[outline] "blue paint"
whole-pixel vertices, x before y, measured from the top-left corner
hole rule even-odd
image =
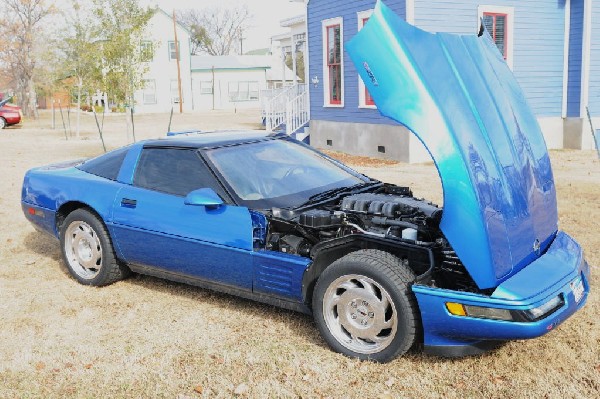
[[[514,49],[513,72],[529,104],[536,116],[560,116],[562,111],[564,48],[565,2],[553,0],[504,0],[500,2],[484,2],[477,0],[415,0],[415,25],[427,31],[463,34],[475,34],[477,27],[477,11],[479,5],[488,4],[501,6],[514,7]]]
[[[310,85],[310,97],[311,119],[342,122],[353,122],[379,124],[396,124],[394,122],[382,117],[376,109],[359,108],[359,96],[358,75],[346,51],[344,51],[344,108],[338,108],[324,107],[323,82],[327,79],[323,75],[322,20],[343,16],[343,35],[345,42],[358,32],[357,12],[369,10],[375,8],[375,0],[348,1],[344,0],[310,0],[308,4],[308,42],[310,78],[317,76],[320,82],[316,88]],[[404,0],[391,0],[386,3],[399,15],[404,16],[406,7]]]
[[[425,337],[425,345],[463,345],[466,341],[524,339],[537,337],[549,332],[586,304],[589,291],[590,269],[584,259],[580,246],[566,234],[561,231],[546,253],[526,268],[501,284],[490,297],[469,293],[459,292],[415,285],[413,289],[420,307]],[[445,302],[455,302],[463,304],[512,310],[526,310],[539,306],[561,294],[566,304],[547,317],[535,322],[517,322],[493,320],[450,315],[445,306]],[[582,276],[585,294],[578,304],[575,299],[569,283]]]
[[[26,205],[33,205],[55,212],[64,204],[74,199],[90,207],[104,217],[106,221],[110,222],[112,202],[120,186],[117,182],[89,174],[73,167],[59,169],[37,168],[28,171],[25,176],[22,193],[22,203]],[[57,237],[59,232],[54,225],[51,233]],[[57,222],[52,220],[53,224]]]
[[[250,254],[252,250],[252,225],[248,209],[242,207],[223,205],[215,208],[185,204],[185,198],[140,188],[125,186],[119,192],[114,201],[113,214],[111,228],[124,260],[136,264],[156,267],[172,272],[250,289],[252,285],[252,270]],[[136,200],[136,207],[132,208],[120,205],[123,199]]]
[[[302,278],[311,261],[310,259],[299,256],[277,252],[267,251],[259,251],[254,253],[253,257],[254,267],[254,286],[253,291],[256,292],[285,297],[299,302],[303,302],[302,287]]]
[[[223,204],[223,200],[217,195],[213,189],[209,188],[200,188],[202,189],[195,190],[189,193],[185,198],[184,203],[187,205],[204,206],[213,207],[217,207]]]
[[[515,12],[514,31],[514,72],[527,100],[536,116],[560,116],[562,111],[564,51],[564,31],[565,13],[563,1],[538,0],[525,1],[508,0],[491,4],[514,7]],[[308,36],[310,63],[310,78],[317,76],[323,83],[323,53],[321,21],[329,18],[344,17],[344,41],[348,41],[358,32],[357,12],[374,8],[376,1],[311,0],[308,4]],[[466,34],[476,34],[478,24],[477,15],[478,4],[489,4],[476,0],[415,0],[415,25],[427,31]],[[311,120],[317,120],[354,123],[387,124],[397,125],[396,122],[382,118],[376,110],[359,108],[359,101],[357,72],[345,52],[344,61],[344,108],[331,108],[323,106],[323,84],[316,87],[310,87],[311,101]],[[406,6],[405,1],[387,1],[386,5],[402,18],[405,18]]]
[[[444,212],[440,227],[480,289],[493,287],[528,264],[537,257],[532,248],[535,241],[541,242],[543,251],[557,230],[557,213],[555,189],[548,155],[541,131],[523,96],[515,79],[489,37],[463,36],[448,34],[430,34],[406,23],[382,3],[378,3],[370,22],[347,45],[347,49],[381,112],[412,130],[424,143],[436,163],[444,190]],[[367,72],[367,65],[379,83],[374,85]]]
[[[583,22],[584,16],[584,10],[583,1],[571,0],[570,18],[568,72],[567,101],[567,117],[581,117],[581,95],[582,61]]]

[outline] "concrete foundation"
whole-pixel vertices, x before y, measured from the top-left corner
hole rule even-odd
[[[563,148],[570,149],[582,149],[582,138],[583,118],[576,118],[570,117],[564,119],[563,125],[564,135],[563,144]]]
[[[334,150],[351,154],[411,163],[431,162],[429,154],[418,138],[403,126],[378,124],[336,122],[317,120],[310,120],[310,142],[314,147]],[[579,118],[543,117],[538,120],[548,148],[553,149],[571,148],[575,149],[592,148],[586,139],[585,135],[592,136],[585,131],[582,138],[582,129],[589,128],[589,123]]]
[[[541,117],[537,119],[541,129],[548,149],[560,149],[564,148],[564,127],[563,118],[559,117]]]
[[[392,125],[357,123],[349,123],[314,120],[310,121],[310,142],[313,147],[334,150],[356,155],[414,163],[431,161],[430,156],[420,141],[409,131],[404,126]]]

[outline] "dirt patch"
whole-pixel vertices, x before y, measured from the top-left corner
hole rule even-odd
[[[48,113],[41,121],[0,131],[0,378],[0,397],[62,398],[67,397],[153,397],[184,398],[245,396],[250,397],[413,397],[417,398],[596,397],[600,389],[600,306],[598,298],[600,254],[600,237],[597,232],[600,215],[600,165],[594,152],[558,151],[551,152],[558,192],[560,226],[580,242],[593,269],[592,294],[585,308],[548,335],[537,340],[512,342],[484,356],[456,360],[433,358],[415,352],[386,365],[355,361],[329,351],[309,317],[209,291],[140,275],[101,289],[81,286],[65,274],[57,241],[35,231],[24,218],[19,205],[22,177],[27,169],[44,164],[100,154],[101,148],[92,119],[85,119],[84,140],[65,139],[63,129],[50,130]],[[349,160],[353,167],[378,179],[413,187],[415,194],[442,203],[442,193],[434,166]],[[259,119],[254,114],[214,113],[174,116],[175,129],[254,128]],[[137,138],[165,135],[169,115],[149,115],[136,119]],[[123,121],[116,119],[106,122],[106,139],[110,149],[127,143]]]
[[[387,166],[398,165],[399,162],[391,160],[378,159],[364,156],[359,156],[347,154],[342,152],[334,151],[323,149],[318,149],[321,151],[333,158],[334,158],[349,166],[356,167],[380,167]]]

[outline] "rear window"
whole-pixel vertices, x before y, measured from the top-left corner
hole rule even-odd
[[[118,176],[123,161],[130,147],[128,146],[110,152],[89,160],[78,166],[77,168],[88,173],[111,180],[116,180]]]

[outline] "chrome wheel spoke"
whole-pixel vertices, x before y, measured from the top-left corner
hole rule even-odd
[[[348,290],[350,289],[357,288],[357,284],[350,280],[346,281],[345,281],[337,287],[340,289]]]
[[[337,295],[335,296],[333,296],[330,302],[330,306],[332,307],[336,307],[340,301],[341,300],[341,296]]]
[[[377,295],[376,291],[372,283],[364,278],[360,279],[357,280],[362,284],[363,288],[375,297],[376,297],[379,299]]]

